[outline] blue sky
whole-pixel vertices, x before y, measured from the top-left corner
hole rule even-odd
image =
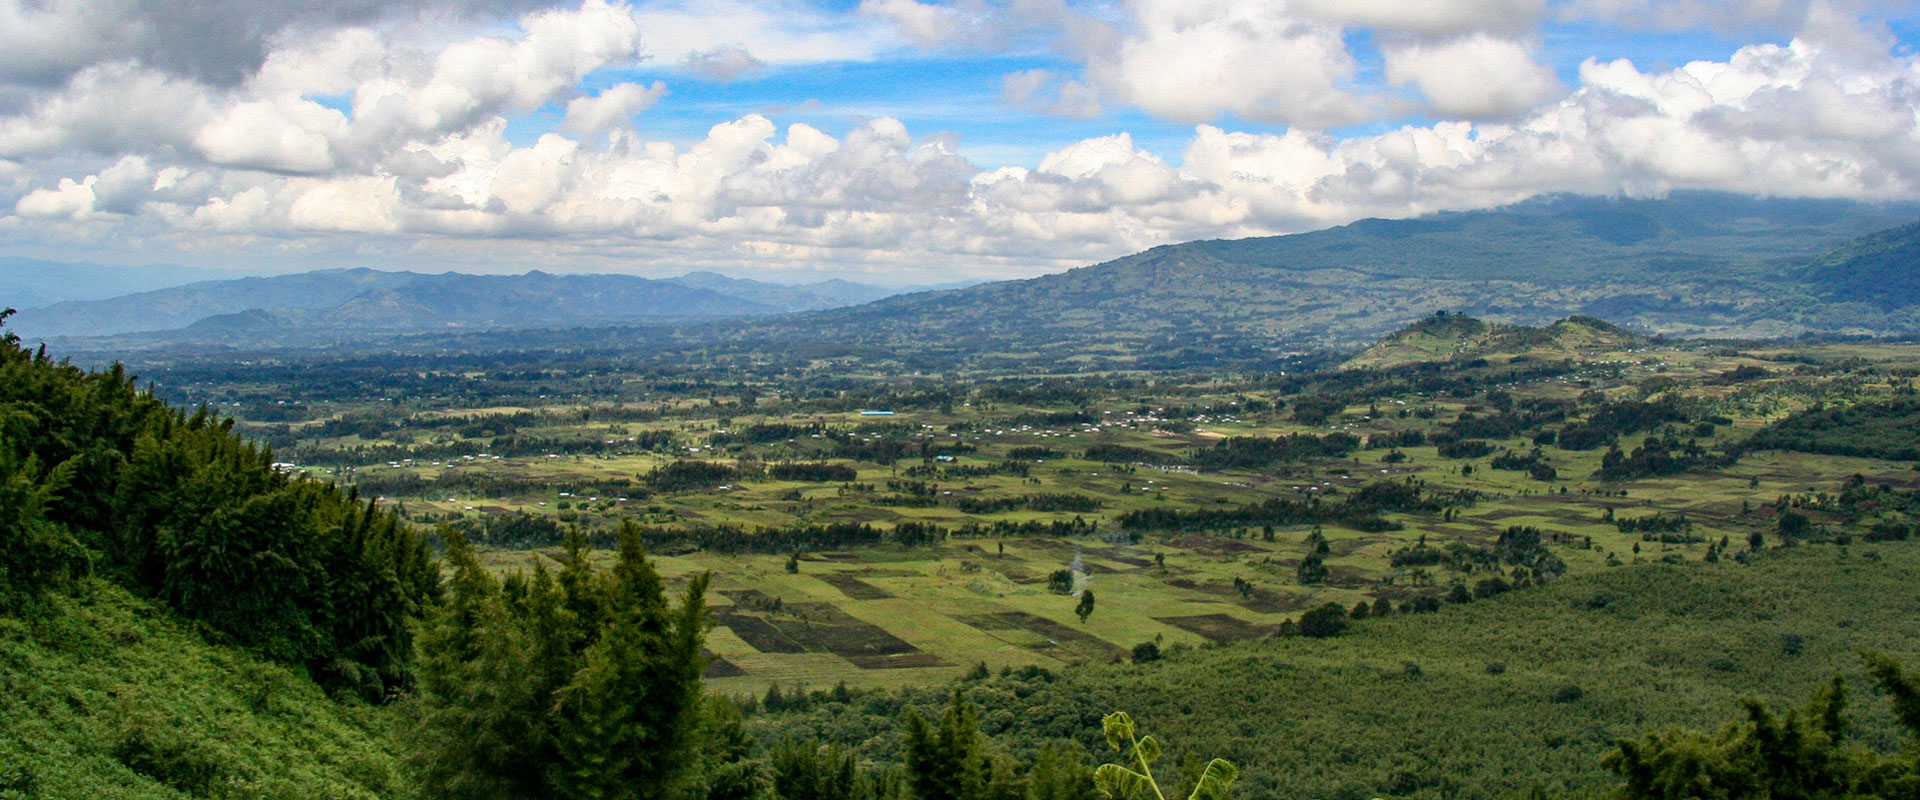
[[[701,268],[775,280],[832,276],[899,282],[1038,274],[1183,239],[1271,235],[1379,217],[1490,207],[1552,192],[1647,196],[1680,189],[1871,199],[1920,197],[1920,10],[1897,0],[774,0],[408,0],[371,19],[351,0],[258,0],[229,18],[183,30],[164,4],[95,0],[48,6],[0,2],[0,249],[17,255],[122,263],[169,262],[261,272],[355,265],[478,271],[603,270],[659,275]]]

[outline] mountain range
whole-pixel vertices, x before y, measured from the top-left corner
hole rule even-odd
[[[88,262],[66,262],[14,257],[0,257],[0,306],[29,309],[66,301],[103,299],[231,276],[218,270],[163,264],[139,266],[111,266]]]
[[[833,345],[867,356],[934,350],[997,370],[1023,365],[1065,371],[1276,364],[1290,354],[1356,350],[1438,310],[1467,314],[1493,323],[1537,325],[1572,316],[1598,317],[1644,333],[1761,339],[1810,333],[1886,335],[1920,332],[1920,205],[1753,198],[1713,193],[1679,193],[1656,201],[1566,196],[1542,198],[1495,210],[1439,214],[1412,220],[1370,220],[1299,235],[1169,245],[1064,273],[948,291],[904,295],[861,306],[688,333],[685,340]]]
[[[536,271],[518,275],[424,274],[359,268],[201,282],[97,300],[73,300],[21,311],[14,325],[27,336],[107,336],[156,331],[156,338],[198,339],[316,331],[338,333],[501,328],[736,317],[818,310],[868,302],[906,290],[832,280],[798,286],[739,279],[701,272],[660,280],[613,274],[559,275]]]
[[[390,345],[485,349],[492,339],[460,332],[504,327],[547,328],[514,337],[517,345],[636,353],[711,350],[856,357],[936,370],[954,366],[1070,371],[1239,365],[1270,366],[1305,352],[1355,351],[1437,310],[1462,313],[1499,325],[1536,325],[1572,316],[1598,317],[1640,332],[1756,339],[1814,333],[1883,335],[1920,333],[1920,205],[1760,198],[1713,193],[1676,193],[1661,200],[1554,196],[1487,211],[1442,213],[1409,220],[1369,220],[1299,235],[1179,243],[1044,277],[882,297],[889,290],[843,284],[785,287],[697,274],[666,282],[616,276],[427,276],[359,270],[191,286],[106,301],[109,305],[63,304],[20,315],[21,332],[103,333],[173,327],[174,332],[66,343],[69,349],[120,352],[184,343],[220,348],[314,345],[316,330],[338,336],[435,332],[430,340],[388,340]]]

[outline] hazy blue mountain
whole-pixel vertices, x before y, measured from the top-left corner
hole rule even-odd
[[[24,336],[74,335],[95,336],[182,328],[204,318],[256,309],[297,309],[316,310],[334,307],[368,290],[398,286],[424,276],[416,273],[352,269],[319,271],[290,275],[210,281],[92,301],[70,301],[21,312],[13,323]]]
[[[913,288],[893,288],[862,284],[836,279],[805,284],[791,285],[732,278],[712,272],[696,272],[664,280],[692,288],[706,289],[725,295],[752,301],[785,312],[811,311],[862,304],[886,297],[918,290]]]
[[[177,332],[148,338],[207,338],[247,333],[273,336],[306,330],[324,331],[330,340],[360,332],[464,328],[573,325],[751,316],[824,309],[867,302],[903,291],[836,280],[793,286],[700,273],[662,280],[610,274],[559,275],[537,271],[519,275],[428,274],[352,269],[198,283],[100,300],[64,302],[22,312],[14,324],[26,336],[111,336],[142,332]]]
[[[65,301],[97,300],[231,276],[216,270],[161,264],[137,266],[114,266],[85,262],[62,262],[13,257],[0,257],[0,306],[28,309]]]
[[[558,275],[536,271],[521,275],[472,275],[453,273],[418,277],[401,285],[367,291],[355,296],[323,314],[319,321],[330,328],[411,329],[446,327],[478,327],[489,328],[565,324],[585,324],[638,319],[681,319],[762,315],[782,309],[709,290],[666,281],[608,274]]]

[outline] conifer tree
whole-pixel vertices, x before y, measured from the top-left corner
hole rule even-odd
[[[499,585],[478,562],[462,533],[444,529],[447,564],[453,569],[445,601],[432,611],[423,629],[415,722],[407,737],[424,795],[447,798],[532,798],[541,796],[543,779],[538,763],[527,758],[526,744],[537,739],[539,699],[525,677],[529,664],[502,601]]]
[[[678,611],[668,610],[659,577],[644,556],[638,527],[628,521],[619,532],[618,559],[604,590],[607,606],[598,639],[587,649],[582,668],[556,697],[555,726],[560,758],[548,766],[548,782],[556,797],[582,800],[646,800],[675,796],[688,765],[700,696],[701,645],[708,624],[704,596],[710,576],[703,574],[692,579]]]
[[[930,723],[916,711],[909,711],[904,755],[907,787],[913,800],[982,800],[990,775],[990,766],[986,761],[973,707],[956,689],[937,726]]]

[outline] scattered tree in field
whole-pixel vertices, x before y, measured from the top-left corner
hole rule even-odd
[[[1299,622],[1299,632],[1303,635],[1316,638],[1323,638],[1336,635],[1345,629],[1347,622],[1347,611],[1337,603],[1328,602],[1303,614]]]
[[[1324,557],[1317,553],[1309,553],[1296,568],[1296,577],[1301,585],[1316,585],[1324,582],[1328,574],[1328,570],[1324,562]]]
[[[1095,607],[1094,593],[1090,589],[1082,590],[1080,600],[1076,607],[1074,612],[1080,621],[1084,624],[1094,611]]]

